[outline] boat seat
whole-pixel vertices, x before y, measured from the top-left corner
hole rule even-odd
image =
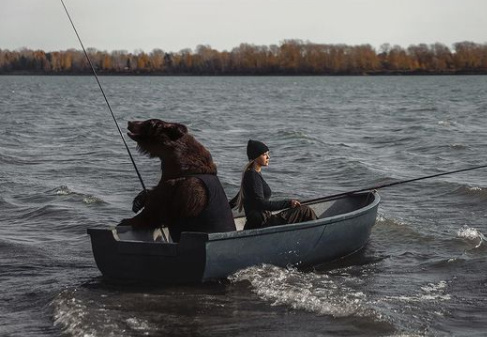
[[[139,229],[135,230],[130,226],[116,226],[116,234],[120,242],[121,241],[133,241],[156,242],[165,242],[162,238],[162,234],[164,233],[165,237],[168,238],[168,242],[172,242],[167,228],[145,229]]]

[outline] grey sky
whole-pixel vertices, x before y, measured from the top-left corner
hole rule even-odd
[[[86,47],[94,47],[100,50],[132,50],[141,49],[148,52],[155,48],[176,52],[186,47],[193,49],[200,44],[209,45],[218,50],[230,50],[242,43],[265,45],[277,44],[286,39],[300,39],[317,43],[341,43],[352,45],[368,43],[377,48],[384,43],[396,44],[406,47],[412,44],[441,42],[450,47],[455,42],[468,41],[487,43],[487,0],[64,0]],[[48,51],[80,48],[59,0],[0,0],[0,49],[15,49],[23,47]]]

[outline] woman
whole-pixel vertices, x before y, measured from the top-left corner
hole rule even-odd
[[[262,167],[268,166],[270,157],[268,148],[264,143],[257,141],[249,140],[247,146],[247,154],[249,162],[245,167],[242,178],[241,187],[237,196],[230,202],[232,207],[238,206],[239,212],[244,208],[247,220],[244,229],[252,229],[307,221],[317,219],[316,215],[312,209],[307,206],[303,205],[297,200],[291,199],[272,201],[270,199],[272,193],[270,188],[263,178],[261,174]],[[276,214],[271,214],[272,211],[276,211],[286,209]]]

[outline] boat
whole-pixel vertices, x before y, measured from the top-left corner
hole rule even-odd
[[[237,231],[217,233],[183,232],[179,242],[155,241],[153,230],[136,230],[129,226],[121,226],[102,228],[88,228],[96,263],[104,278],[113,281],[172,283],[198,283],[223,279],[241,269],[256,265],[269,264],[281,267],[307,268],[336,260],[361,250],[367,243],[376,220],[380,197],[377,191],[367,191],[330,200],[326,198],[316,199],[301,203],[313,208],[319,219],[300,223],[248,230],[242,230],[246,220],[242,214],[234,217]]]

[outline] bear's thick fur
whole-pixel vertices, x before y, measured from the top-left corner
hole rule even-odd
[[[137,148],[139,152],[147,155],[151,158],[160,157],[162,173],[160,181],[153,189],[147,191],[144,210],[132,218],[122,220],[121,225],[130,225],[137,228],[157,228],[163,226],[167,226],[174,241],[179,241],[181,231],[219,232],[235,230],[235,226],[229,205],[220,183],[216,177],[217,169],[208,150],[191,135],[183,124],[166,122],[158,119],[152,119],[145,121],[132,121],[128,123],[128,136],[137,143]],[[193,176],[202,174],[216,176],[210,177],[217,186],[216,190],[225,197],[216,198],[212,196],[212,200],[217,200],[218,205],[212,204],[212,208],[218,208],[218,212],[213,211],[213,218],[204,218],[208,212],[209,192],[216,189],[209,189],[201,179]]]

